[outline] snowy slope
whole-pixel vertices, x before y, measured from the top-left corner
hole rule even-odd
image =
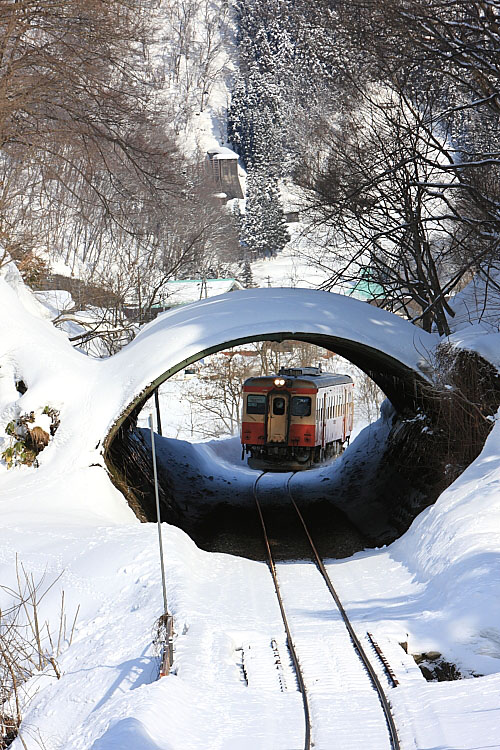
[[[175,674],[158,682],[152,642],[153,623],[162,611],[155,527],[138,523],[100,465],[103,461],[95,440],[106,428],[117,407],[140,385],[136,373],[122,366],[125,356],[98,363],[73,350],[62,333],[53,329],[38,306],[10,275],[10,283],[0,277],[0,429],[16,414],[48,404],[60,410],[62,424],[40,458],[40,468],[0,469],[0,583],[15,587],[15,554],[37,580],[61,578],[43,601],[41,615],[57,630],[60,590],[64,588],[69,619],[81,605],[73,642],[58,659],[63,676],[59,681],[48,673],[32,679],[21,732],[27,748],[114,750],[131,747],[141,750],[288,750],[299,746],[302,729],[300,698],[290,678],[278,609],[266,565],[238,558],[200,552],[183,532],[164,525],[168,595],[176,626]],[[361,635],[369,628],[392,655],[401,684],[390,692],[396,718],[406,740],[405,748],[456,750],[500,748],[500,642],[498,592],[500,574],[500,426],[496,424],[480,457],[392,547],[357,554],[353,559],[329,563],[331,574]],[[487,676],[449,683],[427,684],[397,644],[408,639],[411,651],[439,650],[463,669]],[[270,641],[276,639],[287,687],[282,692]],[[312,634],[316,617],[323,622],[324,614],[312,604],[308,617]],[[21,377],[29,389],[21,397],[14,385]],[[4,608],[11,597],[2,589],[0,602]],[[192,320],[193,341],[201,324]]]
[[[485,332],[498,332],[500,325],[500,270],[490,269],[491,280],[487,280],[478,275],[474,276],[470,282],[459,292],[451,298],[450,304],[455,316],[447,318],[452,332],[462,331],[466,332],[472,327],[477,326]]]

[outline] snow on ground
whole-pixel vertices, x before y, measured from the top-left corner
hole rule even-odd
[[[40,467],[0,468],[0,583],[15,587],[15,554],[36,580],[61,577],[41,603],[41,615],[57,632],[60,589],[64,589],[68,620],[81,605],[73,640],[60,655],[61,680],[48,671],[33,678],[27,689],[31,697],[24,708],[23,739],[27,748],[119,750],[289,750],[301,746],[302,721],[300,696],[294,688],[284,646],[284,634],[266,565],[227,555],[202,553],[182,531],[164,524],[168,596],[176,630],[174,675],[156,682],[157,663],[152,646],[154,623],[162,610],[155,526],[139,523],[105,473],[97,441],[124,400],[134,394],[141,378],[133,371],[131,354],[99,363],[72,349],[62,332],[56,331],[11,270],[7,282],[4,270],[0,283],[0,441],[6,445],[5,425],[16,415],[48,404],[60,410],[61,425],[40,459]],[[350,560],[329,562],[330,571],[361,636],[369,628],[392,656],[401,685],[390,692],[397,723],[403,728],[405,750],[475,750],[500,748],[500,618],[498,590],[500,577],[500,425],[496,424],[481,455],[435,504],[417,518],[408,532],[389,548],[363,551]],[[408,640],[411,651],[439,650],[467,673],[486,675],[450,683],[426,683],[397,642]],[[324,625],[331,612],[307,603],[308,629],[314,638],[316,620]],[[193,318],[183,330],[194,342],[201,328]],[[16,390],[15,382],[21,377],[29,388],[23,396]],[[274,638],[283,665],[281,674],[275,667]],[[329,750],[335,746],[329,734],[317,750]],[[346,739],[343,750],[368,745]],[[7,590],[0,591],[2,608],[11,601]],[[301,574],[289,566],[292,586]],[[228,460],[230,453],[222,445],[216,452]],[[327,710],[336,705],[333,691]],[[168,319],[161,322],[168,336]]]
[[[350,560],[329,563],[329,570],[341,596],[350,602],[348,610],[359,631],[369,631],[394,643],[408,642],[411,653],[439,651],[466,675],[488,675],[455,682],[432,684],[417,680],[405,689],[405,675],[401,673],[402,687],[394,690],[394,703],[397,713],[408,712],[417,740],[417,748],[500,748],[500,701],[497,696],[500,685],[500,603],[497,595],[500,581],[500,425],[496,424],[480,456],[449,489],[444,492],[435,505],[422,513],[403,537],[388,548],[360,553]]]
[[[481,277],[475,277],[459,292],[451,298],[450,303],[454,313],[453,317],[449,316],[448,321],[452,331],[468,331],[470,327],[479,325],[483,331],[492,332],[498,332],[500,320],[500,270],[492,268],[490,271],[491,279],[485,279]]]
[[[253,282],[259,287],[274,286],[283,286],[309,288],[316,288],[322,284],[325,279],[325,271],[311,264],[305,264],[297,252],[296,246],[290,242],[276,257],[263,258],[253,262],[251,266]],[[294,225],[288,225],[289,232],[294,234],[299,232]]]

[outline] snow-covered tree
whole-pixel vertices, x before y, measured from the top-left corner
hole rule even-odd
[[[288,243],[289,237],[280,200],[278,181],[277,177],[269,175],[264,165],[249,169],[247,181],[247,193],[246,212],[242,219],[240,240],[243,246],[248,249],[253,256],[274,256]]]

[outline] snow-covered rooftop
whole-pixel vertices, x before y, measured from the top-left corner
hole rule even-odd
[[[211,158],[219,160],[224,159],[238,160],[238,154],[229,148],[221,146],[221,147],[209,149],[207,152]]]

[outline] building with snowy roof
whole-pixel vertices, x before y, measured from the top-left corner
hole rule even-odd
[[[238,170],[238,155],[233,151],[226,147],[219,147],[208,150],[207,155],[207,164],[209,172],[219,192],[218,195],[224,194],[228,200],[233,199],[243,199],[244,196],[239,177]]]

